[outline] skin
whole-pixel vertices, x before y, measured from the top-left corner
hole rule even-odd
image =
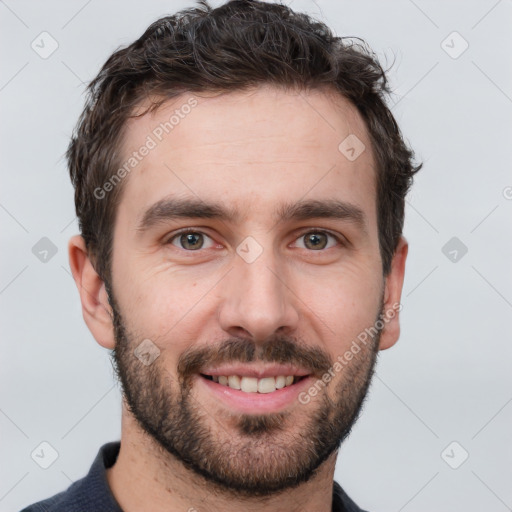
[[[374,160],[366,128],[357,110],[343,98],[327,90],[292,92],[265,86],[253,90],[219,95],[194,95],[199,104],[144,159],[126,179],[114,229],[112,287],[133,347],[145,338],[153,340],[162,352],[154,367],[174,385],[178,385],[177,363],[184,352],[202,347],[216,348],[229,339],[249,339],[255,346],[282,334],[326,355],[332,361],[345,352],[364,329],[373,325],[380,311],[387,311],[400,302],[408,245],[402,236],[395,252],[390,275],[383,277],[378,239]],[[166,451],[140,426],[124,399],[123,406],[121,448],[117,463],[106,473],[113,493],[125,512],[177,510],[269,511],[331,510],[333,480],[337,451],[333,451],[307,481],[266,497],[244,496],[222,488],[186,467],[177,457]],[[108,350],[116,347],[116,334],[105,284],[96,273],[80,236],[73,236],[69,243],[70,265],[80,294],[84,319],[97,342]],[[265,469],[257,465],[268,463],[271,440],[293,452],[301,452],[293,441],[329,401],[343,404],[342,390],[349,389],[347,372],[341,370],[321,393],[305,406],[295,401],[287,407],[282,429],[265,438],[267,443],[251,452],[254,471]],[[145,233],[135,231],[145,209],[168,195],[218,202],[241,211],[236,223],[209,219],[180,219],[160,223]],[[338,199],[355,205],[365,213],[365,231],[350,221],[326,218],[279,222],[272,215],[276,206],[303,199]],[[213,398],[207,389],[192,382],[191,391],[203,421],[219,440],[238,446],[252,446],[239,428],[240,417]],[[167,101],[158,111],[128,121],[123,150],[127,156],[141,146],[157,125],[167,119],[190,95]],[[200,251],[185,251],[178,235],[172,244],[166,243],[178,229],[190,227],[207,236]],[[399,338],[399,313],[383,326],[375,350],[390,348]],[[337,147],[350,134],[355,134],[367,148],[355,161],[349,161]],[[237,246],[249,235],[262,247],[262,254],[250,264],[236,254]],[[329,237],[327,249],[306,248],[304,235],[310,231],[317,233],[327,231],[346,241],[342,244]],[[361,390],[370,378],[369,349],[349,364],[363,373],[352,386]]]

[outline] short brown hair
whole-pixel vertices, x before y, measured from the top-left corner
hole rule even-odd
[[[214,9],[204,0],[200,0],[197,7],[184,10],[156,21],[134,43],[113,53],[88,87],[87,101],[74,132],[67,153],[70,174],[75,190],[75,205],[81,233],[96,271],[105,282],[110,283],[114,223],[123,188],[123,182],[113,188],[105,198],[99,200],[93,192],[114,175],[121,161],[121,144],[126,121],[135,115],[135,109],[150,98],[161,98],[150,109],[158,108],[164,101],[184,93],[209,91],[230,92],[265,84],[306,90],[331,86],[357,108],[367,126],[377,166],[377,202],[379,241],[384,276],[389,273],[393,255],[403,230],[405,197],[415,174],[422,166],[412,166],[413,152],[406,146],[396,122],[385,102],[385,97],[390,91],[385,73],[374,54],[362,39],[336,37],[326,25],[302,13],[296,13],[286,6],[254,0],[232,0]]]

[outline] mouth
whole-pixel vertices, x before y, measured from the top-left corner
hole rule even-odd
[[[308,375],[285,375],[271,376],[260,378],[250,376],[236,375],[213,375],[199,374],[205,379],[217,383],[222,386],[224,386],[247,393],[257,393],[264,394],[273,393],[284,388],[289,387],[308,377]]]
[[[208,397],[205,403],[220,403],[229,411],[253,414],[274,413],[295,407],[299,404],[298,395],[315,382],[315,377],[308,371],[287,365],[269,365],[264,367],[255,365],[232,365],[219,368],[204,368],[197,376],[198,389]]]

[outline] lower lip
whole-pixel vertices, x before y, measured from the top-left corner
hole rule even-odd
[[[208,392],[211,393],[221,401],[230,409],[234,409],[240,412],[257,414],[262,413],[278,412],[298,401],[298,396],[301,392],[309,387],[313,381],[313,377],[309,376],[290,386],[285,387],[270,393],[250,393],[237,390],[202,377],[198,376],[199,386],[205,386]]]

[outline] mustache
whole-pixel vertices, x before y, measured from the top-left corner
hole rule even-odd
[[[320,378],[334,365],[330,357],[325,351],[317,347],[309,347],[297,340],[287,337],[277,335],[260,342],[255,342],[249,339],[235,337],[224,341],[218,345],[206,346],[198,348],[192,347],[183,352],[179,358],[177,366],[178,377],[184,382],[189,381],[191,377],[198,373],[204,368],[227,363],[241,363],[262,362],[294,365],[304,369]]]

